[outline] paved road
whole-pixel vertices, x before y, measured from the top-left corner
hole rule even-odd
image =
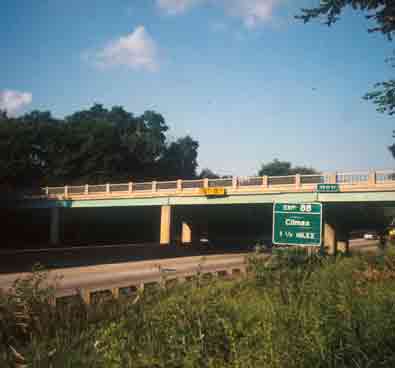
[[[353,252],[376,252],[378,248],[378,244],[379,244],[378,240],[371,240],[359,239],[355,239],[350,241],[350,250]]]
[[[233,254],[231,255],[218,255],[189,257],[160,260],[122,263],[82,267],[76,267],[61,269],[54,269],[49,272],[48,281],[51,285],[56,285],[58,295],[64,295],[75,294],[78,289],[101,290],[108,288],[121,287],[125,287],[133,285],[137,285],[142,282],[158,281],[162,277],[166,275],[170,277],[175,274],[182,275],[188,275],[196,273],[199,269],[202,272],[212,272],[220,269],[237,268],[245,264],[245,254]],[[0,288],[6,290],[10,288],[16,279],[27,277],[29,273],[12,273],[0,275]]]
[[[39,263],[49,269],[56,268],[77,267],[106,264],[112,264],[139,261],[205,255],[243,253],[251,250],[251,243],[245,245],[241,245],[236,242],[236,244],[229,243],[217,244],[210,248],[195,246],[182,246],[178,245],[162,246],[157,243],[133,244],[108,245],[60,248],[52,248],[29,250],[0,251],[0,273],[27,272],[31,271],[34,264]]]
[[[56,284],[60,295],[73,294],[78,289],[85,289],[98,290],[103,288],[124,287],[138,284],[142,281],[156,281],[164,275],[171,276],[175,274],[193,274],[200,268],[204,272],[214,271],[244,264],[246,253],[222,254],[213,255],[205,254],[188,256],[188,250],[182,250],[182,257],[179,253],[178,258],[168,258],[173,253],[167,248],[158,248],[168,254],[159,254],[158,259],[115,263],[77,266],[78,267],[55,268],[49,272],[49,283]],[[125,251],[125,246],[112,246],[98,249],[90,247],[81,249],[64,249],[50,250],[51,255],[56,254],[61,258],[68,252],[75,256],[75,252],[87,252],[91,257],[95,258],[94,252],[115,253],[120,250]],[[377,251],[377,240],[371,240],[357,239],[350,242],[350,250],[355,251]],[[27,272],[0,273],[0,289],[9,289],[16,279],[28,276]],[[29,251],[18,254],[10,254],[9,256],[17,257],[22,255],[26,256],[38,253]],[[132,248],[135,252],[137,248]],[[41,255],[45,253],[45,249]]]

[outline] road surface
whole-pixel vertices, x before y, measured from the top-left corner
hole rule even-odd
[[[202,273],[244,267],[247,253],[242,253],[209,255],[187,256],[172,258],[114,263],[77,266],[78,267],[55,268],[49,271],[48,282],[52,285],[56,285],[58,295],[65,295],[76,294],[79,289],[87,289],[92,291],[137,285],[146,282],[158,282],[164,278],[181,277],[194,274],[199,271]],[[355,252],[376,251],[378,242],[374,240],[355,239],[350,242],[350,249]],[[26,272],[0,273],[0,289],[6,290],[10,288],[17,279],[26,277],[30,274]],[[50,250],[51,254],[57,253],[60,258],[66,252],[72,252],[66,248],[56,250]],[[106,252],[115,252],[119,246],[107,248]],[[82,249],[92,254],[96,248],[86,249]],[[22,254],[30,254],[35,253],[30,251]]]
[[[156,260],[80,267],[75,267],[50,270],[48,276],[48,283],[56,286],[58,296],[76,294],[79,289],[87,289],[91,291],[109,289],[117,287],[128,287],[137,285],[148,282],[156,282],[164,277],[167,278],[175,276],[187,276],[195,274],[199,271],[205,273],[229,269],[241,269],[245,264],[246,258],[246,254],[233,254],[231,255],[221,255],[201,256],[178,258],[162,260]],[[9,289],[17,279],[29,276],[29,273],[12,273],[0,275],[0,288],[5,291]]]
[[[350,250],[353,252],[376,252],[378,248],[379,242],[378,240],[355,239],[350,241]]]
[[[176,245],[162,246],[158,243],[128,244],[109,245],[57,248],[17,250],[0,250],[0,273],[28,272],[32,270],[33,265],[38,263],[42,265],[47,269],[58,268],[91,266],[95,265],[123,263],[135,261],[139,261],[205,255],[240,253],[244,253],[250,251],[254,247],[250,244],[244,245],[228,243],[224,244],[216,244],[210,248],[199,246],[184,246]]]

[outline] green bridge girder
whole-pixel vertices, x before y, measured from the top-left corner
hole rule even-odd
[[[339,237],[346,236],[353,229],[373,229],[382,230],[395,215],[395,191],[376,191],[372,192],[311,193],[284,193],[240,194],[214,198],[209,198],[202,196],[165,196],[148,198],[118,198],[73,200],[28,199],[7,204],[10,209],[9,226],[13,237],[23,225],[26,242],[35,237],[43,244],[50,224],[50,208],[61,208],[61,238],[69,242],[105,240],[134,241],[158,241],[160,221],[160,207],[166,205],[172,206],[172,239],[179,237],[182,222],[189,222],[192,226],[194,234],[201,234],[208,230],[211,235],[236,237],[246,234],[256,237],[262,233],[270,234],[272,223],[272,206],[274,202],[323,202],[324,222],[332,224],[336,227]],[[42,233],[37,235],[39,228]]]
[[[126,198],[93,199],[75,200],[28,199],[21,201],[13,202],[8,204],[22,208],[51,208],[55,207],[64,208],[114,207],[137,206],[154,206],[171,205],[175,206],[182,205],[225,205],[248,204],[268,204],[276,202],[311,202],[334,203],[378,203],[395,204],[395,191],[372,191],[370,192],[352,192],[330,193],[283,193],[275,194],[271,193],[253,194],[240,194],[214,198],[210,198],[203,196],[170,196],[166,197]]]

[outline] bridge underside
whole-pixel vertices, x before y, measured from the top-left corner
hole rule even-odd
[[[158,242],[162,240],[163,229],[168,232],[162,243],[188,243],[206,237],[215,242],[228,241],[245,241],[254,244],[257,239],[270,239],[272,230],[272,203],[253,203],[229,204],[218,203],[210,201],[210,206],[205,203],[192,205],[188,204],[168,205],[169,201],[163,205],[109,206],[80,206],[62,206],[58,209],[50,208],[39,208],[9,209],[5,211],[4,224],[5,242],[2,247],[44,246],[50,244],[80,244]],[[335,228],[339,238],[347,238],[351,230],[370,229],[382,230],[395,215],[395,200],[382,201],[342,202],[328,201],[323,204],[324,221]],[[163,221],[165,215],[170,218]],[[163,208],[169,209],[163,213]]]

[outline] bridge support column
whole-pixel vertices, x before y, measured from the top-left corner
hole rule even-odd
[[[343,252],[347,254],[349,253],[349,241],[348,239],[346,240],[338,241],[337,244],[337,250]]]
[[[60,232],[59,227],[60,223],[59,208],[55,207],[51,209],[50,222],[50,243],[53,245],[58,245],[60,240],[60,235],[59,237]]]
[[[181,240],[182,244],[190,244],[192,241],[192,229],[190,224],[186,222],[182,222],[182,229]]]
[[[350,237],[350,233],[348,228],[343,227],[339,225],[337,228],[337,251],[347,254],[350,252],[349,241]]]
[[[171,206],[167,205],[165,205],[161,207],[161,215],[160,236],[160,244],[163,245],[168,245],[170,244],[171,232]]]
[[[329,248],[328,251],[329,254],[335,255],[337,250],[337,246],[336,233],[334,226],[328,223],[324,223],[324,246]]]

